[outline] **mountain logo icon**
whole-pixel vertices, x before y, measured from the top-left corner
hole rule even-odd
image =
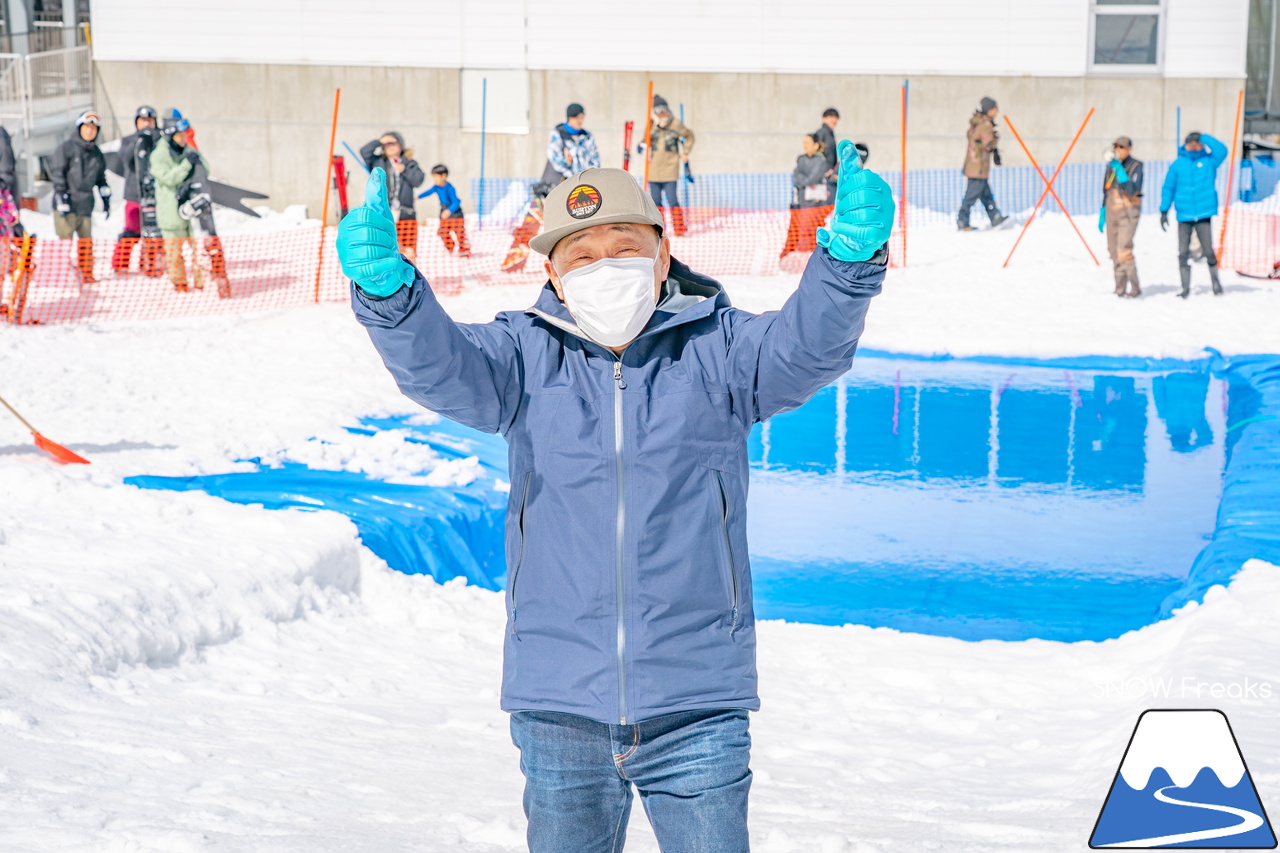
[[[1218,710],[1193,709],[1145,710],[1138,720],[1091,835],[1089,848],[1190,848],[1275,849],[1277,841],[1226,715]]]

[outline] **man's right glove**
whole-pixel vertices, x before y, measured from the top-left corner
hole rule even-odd
[[[992,159],[995,166],[1002,166],[1002,161],[999,149],[996,148],[992,150]]]
[[[184,158],[190,163],[193,168],[200,164],[200,155],[195,149],[189,148],[184,153]]]
[[[71,211],[70,200],[70,194],[66,192],[58,194],[55,209],[58,214],[64,216],[69,215]]]
[[[895,206],[888,184],[877,174],[864,168],[851,140],[841,140],[837,149],[839,172],[834,213],[830,226],[819,228],[816,235],[818,244],[826,249],[832,257],[842,261],[865,261],[871,258],[889,238],[894,220]]]
[[[1168,213],[1167,209],[1160,212],[1160,224],[1163,231],[1167,231],[1168,223]]]
[[[379,166],[371,172],[366,187],[366,203],[350,211],[338,226],[337,249],[343,272],[364,291],[377,297],[388,297],[416,278],[416,269],[401,257],[398,245],[396,226],[389,207],[385,171]]]

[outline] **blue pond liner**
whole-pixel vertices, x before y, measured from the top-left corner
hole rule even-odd
[[[748,446],[752,462],[751,555],[757,616],[825,624],[855,623],[971,639],[1102,640],[1150,624],[1232,576],[1249,557],[1280,562],[1280,417],[1280,357],[1207,358],[1195,362],[1139,359],[931,359],[862,351],[854,372],[805,406],[755,430]],[[294,463],[242,473],[177,478],[138,476],[125,481],[146,488],[204,491],[231,501],[273,508],[331,509],[354,519],[364,543],[395,569],[501,590],[506,584],[502,531],[508,494],[494,485],[506,479],[506,442],[445,420],[430,426],[411,425],[406,418],[367,418],[352,433],[401,429],[447,458],[477,456],[484,476],[462,488],[387,483],[358,473],[314,470]],[[1221,414],[1210,388],[1210,369],[1222,396]]]

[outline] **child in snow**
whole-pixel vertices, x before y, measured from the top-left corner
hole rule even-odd
[[[461,203],[454,187],[448,180],[449,171],[445,165],[437,164],[430,170],[435,185],[420,194],[417,198],[422,199],[434,194],[438,196],[441,206],[438,234],[448,252],[453,252],[456,245],[460,257],[469,257],[470,251],[465,231],[465,221],[461,209]]]

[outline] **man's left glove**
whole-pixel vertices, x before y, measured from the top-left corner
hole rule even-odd
[[[416,269],[400,256],[395,222],[392,217],[388,201],[385,171],[380,166],[371,172],[366,187],[366,204],[352,209],[338,226],[337,250],[344,274],[353,280],[363,291],[378,297],[389,297],[416,278]]]
[[[1002,161],[1000,152],[998,148],[992,149],[992,159],[995,166],[1002,166]]]
[[[891,234],[895,209],[889,186],[878,174],[864,168],[851,140],[842,140],[837,147],[839,174],[834,213],[830,226],[817,229],[817,242],[839,261],[867,261],[885,244]]]
[[[1169,219],[1167,210],[1162,210],[1160,213],[1160,224],[1163,231],[1167,231]]]
[[[110,214],[112,193],[108,186],[99,186],[99,194],[102,201],[104,216],[109,218]]]

